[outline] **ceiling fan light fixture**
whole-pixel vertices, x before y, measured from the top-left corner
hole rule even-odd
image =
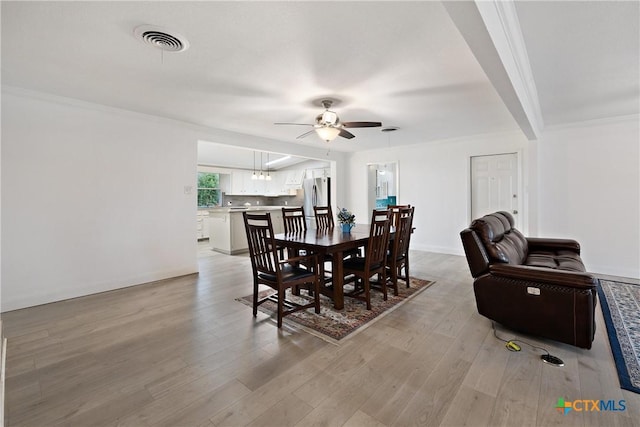
[[[315,129],[320,138],[327,142],[329,142],[335,139],[340,133],[340,129],[333,127],[320,127]]]
[[[325,124],[336,125],[338,121],[338,117],[336,113],[332,111],[327,110],[322,114],[321,119],[321,123]]]

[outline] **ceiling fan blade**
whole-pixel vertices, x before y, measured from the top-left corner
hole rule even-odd
[[[382,122],[380,122],[358,121],[356,122],[344,122],[343,121],[342,126],[348,128],[355,128],[374,127],[378,127],[382,126]]]
[[[315,129],[314,129],[312,130],[311,130],[302,134],[295,138],[297,139],[301,139],[315,132]]]
[[[276,122],[278,123],[274,123],[274,125],[293,125],[310,126],[314,126],[314,124],[293,123],[285,122]]]
[[[351,139],[355,137],[355,135],[354,135],[348,131],[344,129],[341,129],[339,135],[340,136],[349,139]]]

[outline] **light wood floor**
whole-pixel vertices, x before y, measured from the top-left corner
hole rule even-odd
[[[509,352],[493,335],[489,321],[476,313],[470,276],[464,257],[412,251],[413,276],[438,281],[432,287],[368,328],[337,346],[285,325],[279,332],[273,320],[260,313],[253,319],[251,309],[233,299],[251,293],[250,264],[247,256],[228,256],[207,251],[206,242],[201,245],[200,274],[125,289],[3,314],[8,350],[6,390],[6,417],[9,425],[42,426],[64,425],[75,426],[113,425],[130,426],[337,426],[472,425],[537,426],[560,425],[597,426],[640,425],[640,396],[620,389],[599,306],[594,347],[589,351],[529,337],[523,338],[564,359],[565,367],[559,368],[541,363],[539,352],[525,347],[518,353]],[[625,412],[573,412],[562,416],[554,407],[558,399],[626,400]],[[510,338],[516,335],[500,328],[499,334]]]

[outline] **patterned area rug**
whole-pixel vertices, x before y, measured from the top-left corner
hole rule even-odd
[[[381,291],[371,290],[371,300],[372,310],[366,310],[365,302],[346,297],[344,310],[335,310],[329,297],[321,296],[321,313],[317,314],[311,309],[299,311],[284,317],[283,322],[295,325],[328,341],[335,343],[369,326],[374,319],[378,319],[397,308],[416,295],[435,283],[434,281],[423,280],[411,277],[411,287],[407,289],[403,281],[399,282],[399,295],[395,297],[390,289],[387,301],[383,300]],[[306,294],[306,290],[302,290],[300,297],[292,295],[288,289],[286,298],[303,305],[314,300]],[[276,304],[271,301],[266,301],[257,309],[276,318]],[[252,307],[252,294],[235,300]],[[259,299],[276,292],[268,288],[259,292]]]
[[[598,291],[608,334],[620,381],[622,388],[640,394],[640,285],[605,280],[601,279]]]

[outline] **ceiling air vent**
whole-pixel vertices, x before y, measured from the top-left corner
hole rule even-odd
[[[399,130],[399,128],[394,126],[389,126],[387,127],[381,128],[381,132],[393,132]]]
[[[189,48],[189,44],[185,37],[179,34],[160,27],[148,25],[142,25],[134,29],[134,35],[145,44],[148,44],[163,51],[172,52],[182,52]]]

